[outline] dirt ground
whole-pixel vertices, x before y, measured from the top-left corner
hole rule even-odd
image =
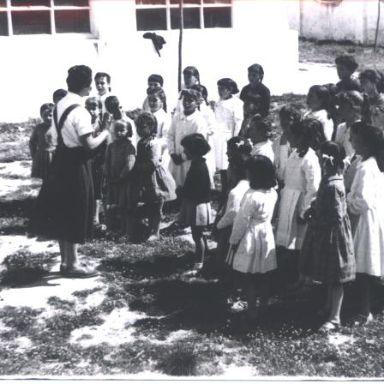
[[[63,279],[58,272],[60,260],[57,243],[27,236],[28,221],[40,183],[30,177],[30,161],[27,142],[34,121],[20,124],[1,124],[0,135],[3,146],[0,161],[0,378],[121,378],[144,379],[161,379],[178,376],[208,377],[218,379],[251,379],[262,377],[379,377],[384,376],[382,290],[378,284],[374,322],[367,327],[355,326],[351,320],[356,310],[357,289],[352,285],[346,286],[346,299],[340,331],[329,336],[317,333],[321,320],[316,314],[316,309],[324,294],[322,287],[316,285],[307,291],[293,294],[273,294],[267,315],[258,322],[250,323],[241,314],[231,313],[223,285],[214,273],[208,272],[198,277],[188,274],[193,264],[191,234],[170,226],[175,216],[173,210],[167,210],[161,233],[162,240],[149,244],[127,244],[123,238],[116,240],[101,233],[97,234],[96,239],[80,247],[81,260],[96,267],[101,274],[91,279]],[[369,56],[369,48],[334,45],[318,45],[308,42],[301,42],[298,82],[295,93],[272,97],[272,111],[274,116],[281,105],[288,102],[305,107],[305,94],[310,85],[335,81],[334,57],[340,52],[353,52],[367,66],[381,65],[382,51],[375,56]],[[209,247],[215,248],[212,240]]]

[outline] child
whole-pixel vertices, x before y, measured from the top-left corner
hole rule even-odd
[[[211,148],[211,149],[205,157],[207,161],[207,166],[210,173],[211,180],[213,181],[216,170],[215,153],[215,146],[214,142],[216,135],[217,128],[217,124],[214,113],[208,101],[208,92],[205,86],[199,84],[195,84],[190,88],[199,92],[200,96],[198,103],[198,108],[205,120],[207,124],[207,135],[206,139]],[[214,187],[214,184],[211,186]]]
[[[292,124],[296,124],[300,122],[301,118],[301,114],[299,110],[293,106],[285,105],[280,109],[279,114],[280,126],[282,131],[282,135],[277,139],[274,150],[275,154],[275,164],[277,176],[279,183],[282,183],[284,178],[285,167],[289,156],[292,151],[287,138],[287,131]]]
[[[339,108],[339,113],[340,117],[343,122],[338,125],[336,132],[335,138],[335,142],[336,142],[343,146],[347,156],[349,158],[354,154],[354,150],[350,142],[350,126],[354,123],[362,119],[362,109],[364,100],[363,96],[360,92],[356,91],[347,91],[339,94],[338,98]]]
[[[184,137],[193,133],[199,133],[206,137],[208,130],[207,123],[200,111],[198,111],[198,103],[201,96],[199,92],[190,89],[183,91],[183,96],[182,101],[185,113],[174,115],[171,126],[168,132],[168,149],[170,154],[171,160],[169,167],[171,173],[176,183],[176,187],[183,187],[187,173],[190,166],[190,160],[186,159],[183,153],[183,149],[181,142]]]
[[[148,87],[147,90],[147,96],[144,101],[142,107],[143,111],[147,112],[151,112],[151,110],[149,105],[148,94],[149,96],[148,91],[154,89],[159,88],[163,88],[164,81],[161,75],[156,74],[152,74],[148,77],[147,82]],[[167,112],[167,108],[165,99],[164,98],[163,105],[163,109]]]
[[[46,135],[51,126],[53,115],[54,104],[50,103],[45,103],[40,108],[40,115],[43,121],[43,122],[34,127],[32,134],[29,141],[29,146],[32,159],[32,169],[31,176],[37,178],[46,179],[48,175],[48,169],[52,159],[55,148],[48,139]]]
[[[191,227],[192,237],[195,244],[195,258],[196,262],[194,268],[196,270],[201,270],[204,265],[205,256],[207,248],[207,243],[204,234],[204,230],[206,226],[213,223],[210,201],[211,199],[211,183],[209,173],[204,156],[208,153],[210,149],[209,145],[204,136],[198,133],[194,133],[186,136],[181,141],[185,156],[191,163],[190,167],[186,176],[184,185],[180,191],[180,195],[182,200],[179,217],[179,221],[186,227]]]
[[[360,73],[359,80],[360,78],[362,92],[366,94],[368,99],[365,104],[362,117],[364,121],[377,127],[384,127],[384,95],[382,94],[383,80],[382,75],[377,71],[368,69]]]
[[[279,268],[282,274],[282,281],[287,280],[291,282],[298,280],[297,263],[306,229],[305,214],[310,207],[312,202],[316,197],[317,192],[321,178],[321,171],[318,157],[315,152],[309,145],[313,140],[311,131],[306,129],[304,123],[297,123],[290,126],[287,132],[290,145],[294,149],[287,160],[284,176],[284,186],[281,191],[276,232],[276,245],[278,246]],[[286,276],[283,275],[286,269]]]
[[[382,193],[384,189],[383,162],[383,155],[384,141],[382,129],[358,121],[351,126],[351,142],[357,154],[362,157],[352,184],[351,190],[347,197],[348,210],[357,223],[353,231],[354,246],[356,261],[356,270],[362,296],[361,305],[362,323],[372,322],[371,301],[371,288],[374,278],[381,278],[384,274],[384,202]]]
[[[137,156],[132,178],[135,181],[133,185],[133,197],[136,207],[140,201],[146,204],[146,214],[148,218],[150,236],[148,241],[158,240],[160,237],[160,229],[161,213],[164,202],[176,199],[175,191],[176,187],[174,180],[168,171],[163,167],[161,162],[162,144],[156,136],[157,123],[155,117],[151,114],[147,112],[142,112],[138,117],[135,123],[138,135],[140,139],[137,145]]]
[[[245,103],[251,96],[258,105],[256,112],[263,117],[267,116],[269,112],[270,104],[270,91],[262,82],[264,76],[264,72],[263,67],[259,64],[252,64],[248,69],[248,74],[249,84],[243,88],[240,94],[240,99]]]
[[[105,102],[106,98],[110,95],[111,89],[111,77],[108,73],[102,72],[97,72],[94,78],[96,88],[98,95],[98,97],[102,104],[102,114],[106,111],[105,106]]]
[[[326,137],[324,133],[323,125],[319,119],[309,117],[305,117],[301,122],[309,138],[309,146],[313,149],[320,159],[320,145],[327,141]]]
[[[64,89],[58,89],[54,91],[52,95],[53,102],[55,105],[63,98],[67,95],[67,91]]]
[[[347,212],[346,194],[343,179],[343,173],[345,152],[341,146],[333,142],[326,142],[320,148],[321,157],[322,177],[316,199],[309,213],[309,225],[304,239],[301,256],[300,270],[303,275],[327,285],[327,298],[325,307],[322,312],[328,317],[326,322],[322,325],[321,330],[330,331],[340,327],[340,313],[344,294],[343,283],[354,280],[356,267],[354,257],[353,242],[350,222]]]
[[[307,96],[307,104],[309,111],[304,114],[304,118],[309,117],[318,119],[323,125],[324,133],[327,140],[331,140],[332,138],[334,128],[334,124],[330,116],[330,95],[328,90],[325,86],[315,85],[309,89]]]
[[[107,148],[107,142],[105,142],[97,148],[91,160],[91,165],[94,188],[95,198],[96,203],[95,206],[94,225],[100,225],[100,213],[102,204],[103,196],[103,183],[104,179],[103,176],[104,170],[105,156]],[[92,119],[91,121],[94,128],[93,136],[97,137],[104,129],[101,122],[101,102],[95,97],[88,97],[85,103],[86,108],[90,114]]]
[[[264,310],[268,302],[269,294],[269,285],[267,273],[277,268],[274,236],[271,221],[272,216],[277,199],[277,193],[274,188],[276,184],[276,178],[273,164],[266,156],[256,155],[247,161],[247,171],[250,188],[242,200],[240,209],[235,218],[231,235],[229,240],[234,254],[233,260],[227,259],[234,270],[242,273],[244,281],[244,290],[247,298],[249,318],[255,318],[259,315],[256,303],[256,289],[255,285],[256,279],[260,279],[261,287],[260,310]]]
[[[337,69],[337,73],[340,80],[336,85],[337,89],[337,93],[341,92],[350,91],[360,91],[361,89],[359,80],[354,75],[354,73],[358,67],[358,65],[353,56],[347,55],[343,55],[336,57],[335,62]]]
[[[119,231],[121,235],[126,235],[128,241],[132,238],[133,222],[133,205],[131,189],[132,172],[135,162],[136,151],[130,140],[132,133],[132,127],[130,123],[124,120],[117,120],[114,125],[115,135],[115,141],[110,144],[107,149],[105,161],[105,168],[107,187],[107,208],[108,220],[107,224],[110,230],[115,213],[120,214],[120,224]]]
[[[273,130],[272,123],[268,118],[263,118],[259,115],[255,115],[250,121],[249,126],[246,137],[252,142],[253,146],[250,156],[263,155],[269,158],[273,164],[274,160],[274,153],[271,140],[273,136]]]
[[[228,171],[229,185],[231,189],[228,196],[225,208],[223,213],[219,212],[217,216],[221,218],[216,223],[217,233],[217,239],[216,260],[218,268],[221,269],[223,265],[225,256],[227,255],[229,247],[229,238],[235,218],[240,208],[240,204],[245,193],[249,188],[249,181],[247,180],[246,167],[246,162],[249,158],[252,147],[248,141],[238,136],[236,136],[228,140],[227,145],[227,153],[229,164]]]
[[[215,137],[215,147],[216,167],[220,172],[221,178],[222,190],[225,194],[227,190],[227,179],[226,170],[228,166],[226,151],[226,146],[227,142],[230,138],[238,135],[242,125],[243,117],[242,103],[238,98],[233,96],[239,92],[237,85],[231,78],[224,78],[217,81],[219,97],[220,98],[215,107],[215,115],[217,123],[217,133]]]
[[[181,92],[180,91],[179,97],[173,116],[175,116],[179,114],[183,114],[183,105],[182,101],[185,89],[186,90],[188,90],[192,88],[192,86],[200,84],[200,76],[199,72],[197,68],[193,66],[186,66],[183,71],[184,87]]]

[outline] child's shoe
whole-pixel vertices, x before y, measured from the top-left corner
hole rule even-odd
[[[332,321],[327,321],[319,328],[319,332],[324,333],[329,333],[334,331],[338,331],[340,327],[340,323]]]

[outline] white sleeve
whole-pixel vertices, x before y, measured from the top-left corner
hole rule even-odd
[[[356,215],[359,215],[366,211],[370,208],[370,202],[373,201],[372,197],[375,187],[373,181],[372,175],[368,175],[366,169],[360,168],[355,175],[351,188],[351,192],[347,196],[347,202],[350,212]]]
[[[244,115],[243,108],[243,104],[241,100],[239,98],[234,104],[234,111],[233,109],[234,115],[233,113],[234,121],[234,136],[238,136],[239,133],[242,125]]]
[[[91,116],[89,112],[84,108],[76,108],[73,112],[73,116],[71,120],[72,123],[76,130],[76,132],[78,136],[79,137],[92,133],[94,131],[91,120]]]
[[[305,212],[310,208],[312,201],[316,199],[317,192],[321,179],[321,170],[320,165],[317,159],[317,155],[312,158],[309,158],[304,160],[302,169],[304,173],[305,183],[304,189],[305,188],[303,201],[299,211],[299,215],[302,219]]]
[[[235,196],[233,190],[231,190],[228,196],[225,213],[224,214],[221,218],[217,224],[217,228],[220,229],[233,225],[238,209],[239,208],[235,206]]]

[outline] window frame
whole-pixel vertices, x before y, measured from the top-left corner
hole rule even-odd
[[[230,27],[216,27],[218,28],[229,29],[233,28],[233,0],[227,0],[227,2],[217,3],[204,3],[204,0],[197,0],[201,3],[193,4],[183,3],[183,9],[191,9],[189,8],[199,9],[199,28],[186,28],[189,29],[214,29],[214,27],[205,27],[204,18],[204,9],[209,8],[230,8]],[[165,0],[164,4],[137,4],[135,0],[135,13],[137,10],[154,9],[166,9],[166,31],[178,30],[178,28],[172,28],[171,19],[171,9],[179,9],[179,4],[172,4],[170,0]],[[147,31],[156,31],[156,29],[152,29],[142,30],[137,29],[137,12],[136,14],[136,30],[140,32]]]
[[[7,16],[7,26],[8,34],[4,35],[0,35],[0,38],[9,37],[53,36],[70,35],[93,37],[93,28],[92,15],[91,0],[88,0],[88,6],[59,5],[55,5],[54,0],[48,0],[50,5],[46,6],[36,5],[16,6],[11,4],[11,0],[5,0],[5,6],[0,6],[0,13],[5,13]],[[14,26],[12,22],[12,12],[33,12],[35,11],[44,11],[49,12],[50,28],[50,33],[28,33],[14,34]],[[89,32],[78,32],[74,31],[68,32],[57,32],[56,28],[55,11],[74,11],[78,11],[87,10],[89,17]]]

